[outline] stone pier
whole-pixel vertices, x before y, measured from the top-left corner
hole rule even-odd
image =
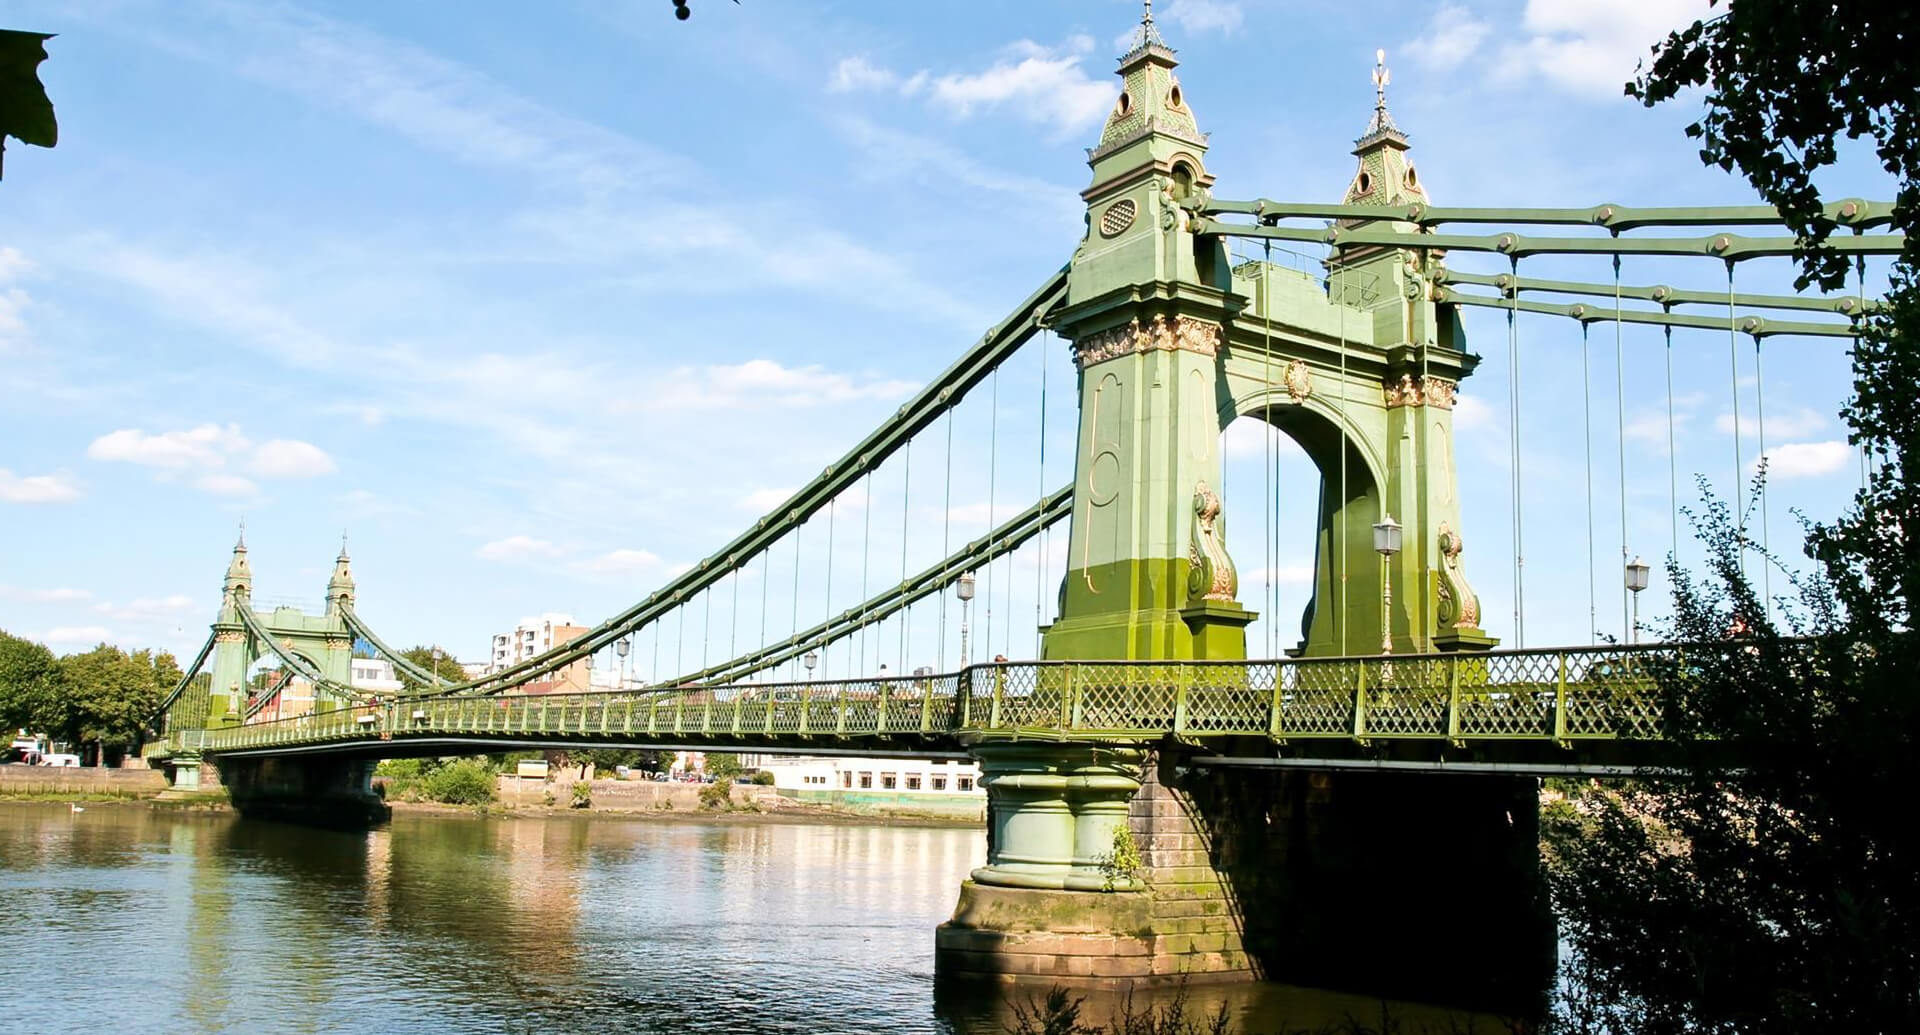
[[[325,756],[259,758],[255,759],[218,758],[220,781],[227,787],[233,805],[243,816],[334,828],[357,829],[378,825],[391,819],[391,809],[372,787],[371,779],[377,760],[372,758]]]
[[[936,968],[941,976],[1114,987],[1138,983],[1268,980],[1474,1008],[1525,1011],[1536,1005],[1552,977],[1555,941],[1538,862],[1536,793],[1533,781],[1506,777],[1189,767],[1179,754],[1030,744],[980,752],[990,799],[989,862],[964,883],[953,917],[936,934]],[[1135,879],[1111,882],[1099,865],[1122,823],[1140,855]]]

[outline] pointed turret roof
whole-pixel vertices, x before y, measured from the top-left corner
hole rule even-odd
[[[1133,34],[1133,43],[1118,62],[1117,74],[1123,78],[1124,86],[1105,124],[1098,145],[1088,151],[1092,163],[1156,132],[1204,150],[1207,136],[1199,131],[1193,111],[1187,106],[1179,81],[1172,71],[1178,64],[1175,51],[1166,43],[1152,19],[1151,0],[1146,0],[1142,21]]]
[[[1343,199],[1345,204],[1392,205],[1425,204],[1430,201],[1408,156],[1409,139],[1393,120],[1387,105],[1386,88],[1391,80],[1382,50],[1378,50],[1372,76],[1375,92],[1374,111],[1365,131],[1355,143],[1353,154],[1359,158],[1358,167]]]

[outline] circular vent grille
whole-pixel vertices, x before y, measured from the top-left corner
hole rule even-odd
[[[1103,236],[1112,238],[1127,229],[1134,221],[1137,211],[1137,204],[1132,199],[1123,199],[1108,207],[1102,215],[1100,221],[1100,229]]]

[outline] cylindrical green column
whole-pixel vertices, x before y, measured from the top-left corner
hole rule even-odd
[[[1111,851],[1115,829],[1127,823],[1128,804],[1140,784],[1139,751],[1072,744],[998,743],[974,747],[989,797],[989,861],[971,875],[980,884],[1005,887],[1104,891],[1107,884],[1100,868],[1102,860]]]

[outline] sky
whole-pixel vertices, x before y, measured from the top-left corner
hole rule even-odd
[[[352,553],[362,615],[393,643],[440,643],[468,661],[524,616],[556,611],[597,623],[720,546],[860,439],[1067,260],[1081,234],[1086,153],[1119,89],[1113,63],[1140,15],[1136,2],[696,2],[686,23],[662,0],[376,4],[202,0],[0,0],[0,25],[56,33],[41,73],[61,120],[57,149],[8,148],[0,219],[0,628],[72,652],[102,641],[192,653],[208,634],[230,549],[244,520],[258,601],[318,608],[343,533]],[[1390,103],[1431,197],[1441,205],[1739,204],[1755,200],[1743,181],[1702,165],[1682,129],[1699,113],[1697,95],[1648,111],[1620,89],[1652,42],[1706,10],[1691,0],[1375,3],[1358,19],[1350,3],[1164,0],[1155,12],[1210,147],[1216,197],[1339,201],[1372,106],[1374,49],[1387,50]],[[1593,328],[1584,393],[1579,329],[1560,318],[1521,318],[1520,478],[1513,473],[1504,317],[1470,313],[1470,348],[1486,357],[1456,412],[1466,563],[1493,634],[1514,646],[1513,484],[1521,485],[1529,646],[1623,634],[1620,544],[1658,566],[1675,546],[1668,471],[1688,505],[1699,473],[1726,494],[1758,458],[1756,405],[1764,401],[1772,478],[1766,505],[1776,548],[1793,553],[1795,508],[1815,519],[1837,514],[1860,475],[1836,414],[1850,379],[1839,342],[1770,338],[1760,379],[1751,342],[1702,331],[1675,336],[1671,466],[1663,343],[1655,329],[1629,329]],[[683,671],[818,620],[941,555],[1072,478],[1074,374],[1063,342],[1044,335],[853,497],[820,522],[635,648],[639,672]],[[1253,654],[1294,643],[1310,563],[1314,471],[1297,449],[1243,420],[1227,432],[1228,545],[1240,565]],[[975,655],[1031,656],[1065,555],[1063,528],[997,567],[972,617]],[[828,656],[825,675],[957,661],[958,606],[934,603]],[[1725,271],[1627,260],[1624,280],[1725,290]],[[1826,184],[1833,195],[1892,196],[1872,164],[1853,152]],[[1595,262],[1529,265],[1522,274],[1605,281],[1610,271]],[[1788,290],[1785,262],[1739,270],[1740,290]],[[1661,613],[1668,580],[1657,570],[1642,617]],[[1500,272],[1486,260],[1458,256],[1454,268]]]

